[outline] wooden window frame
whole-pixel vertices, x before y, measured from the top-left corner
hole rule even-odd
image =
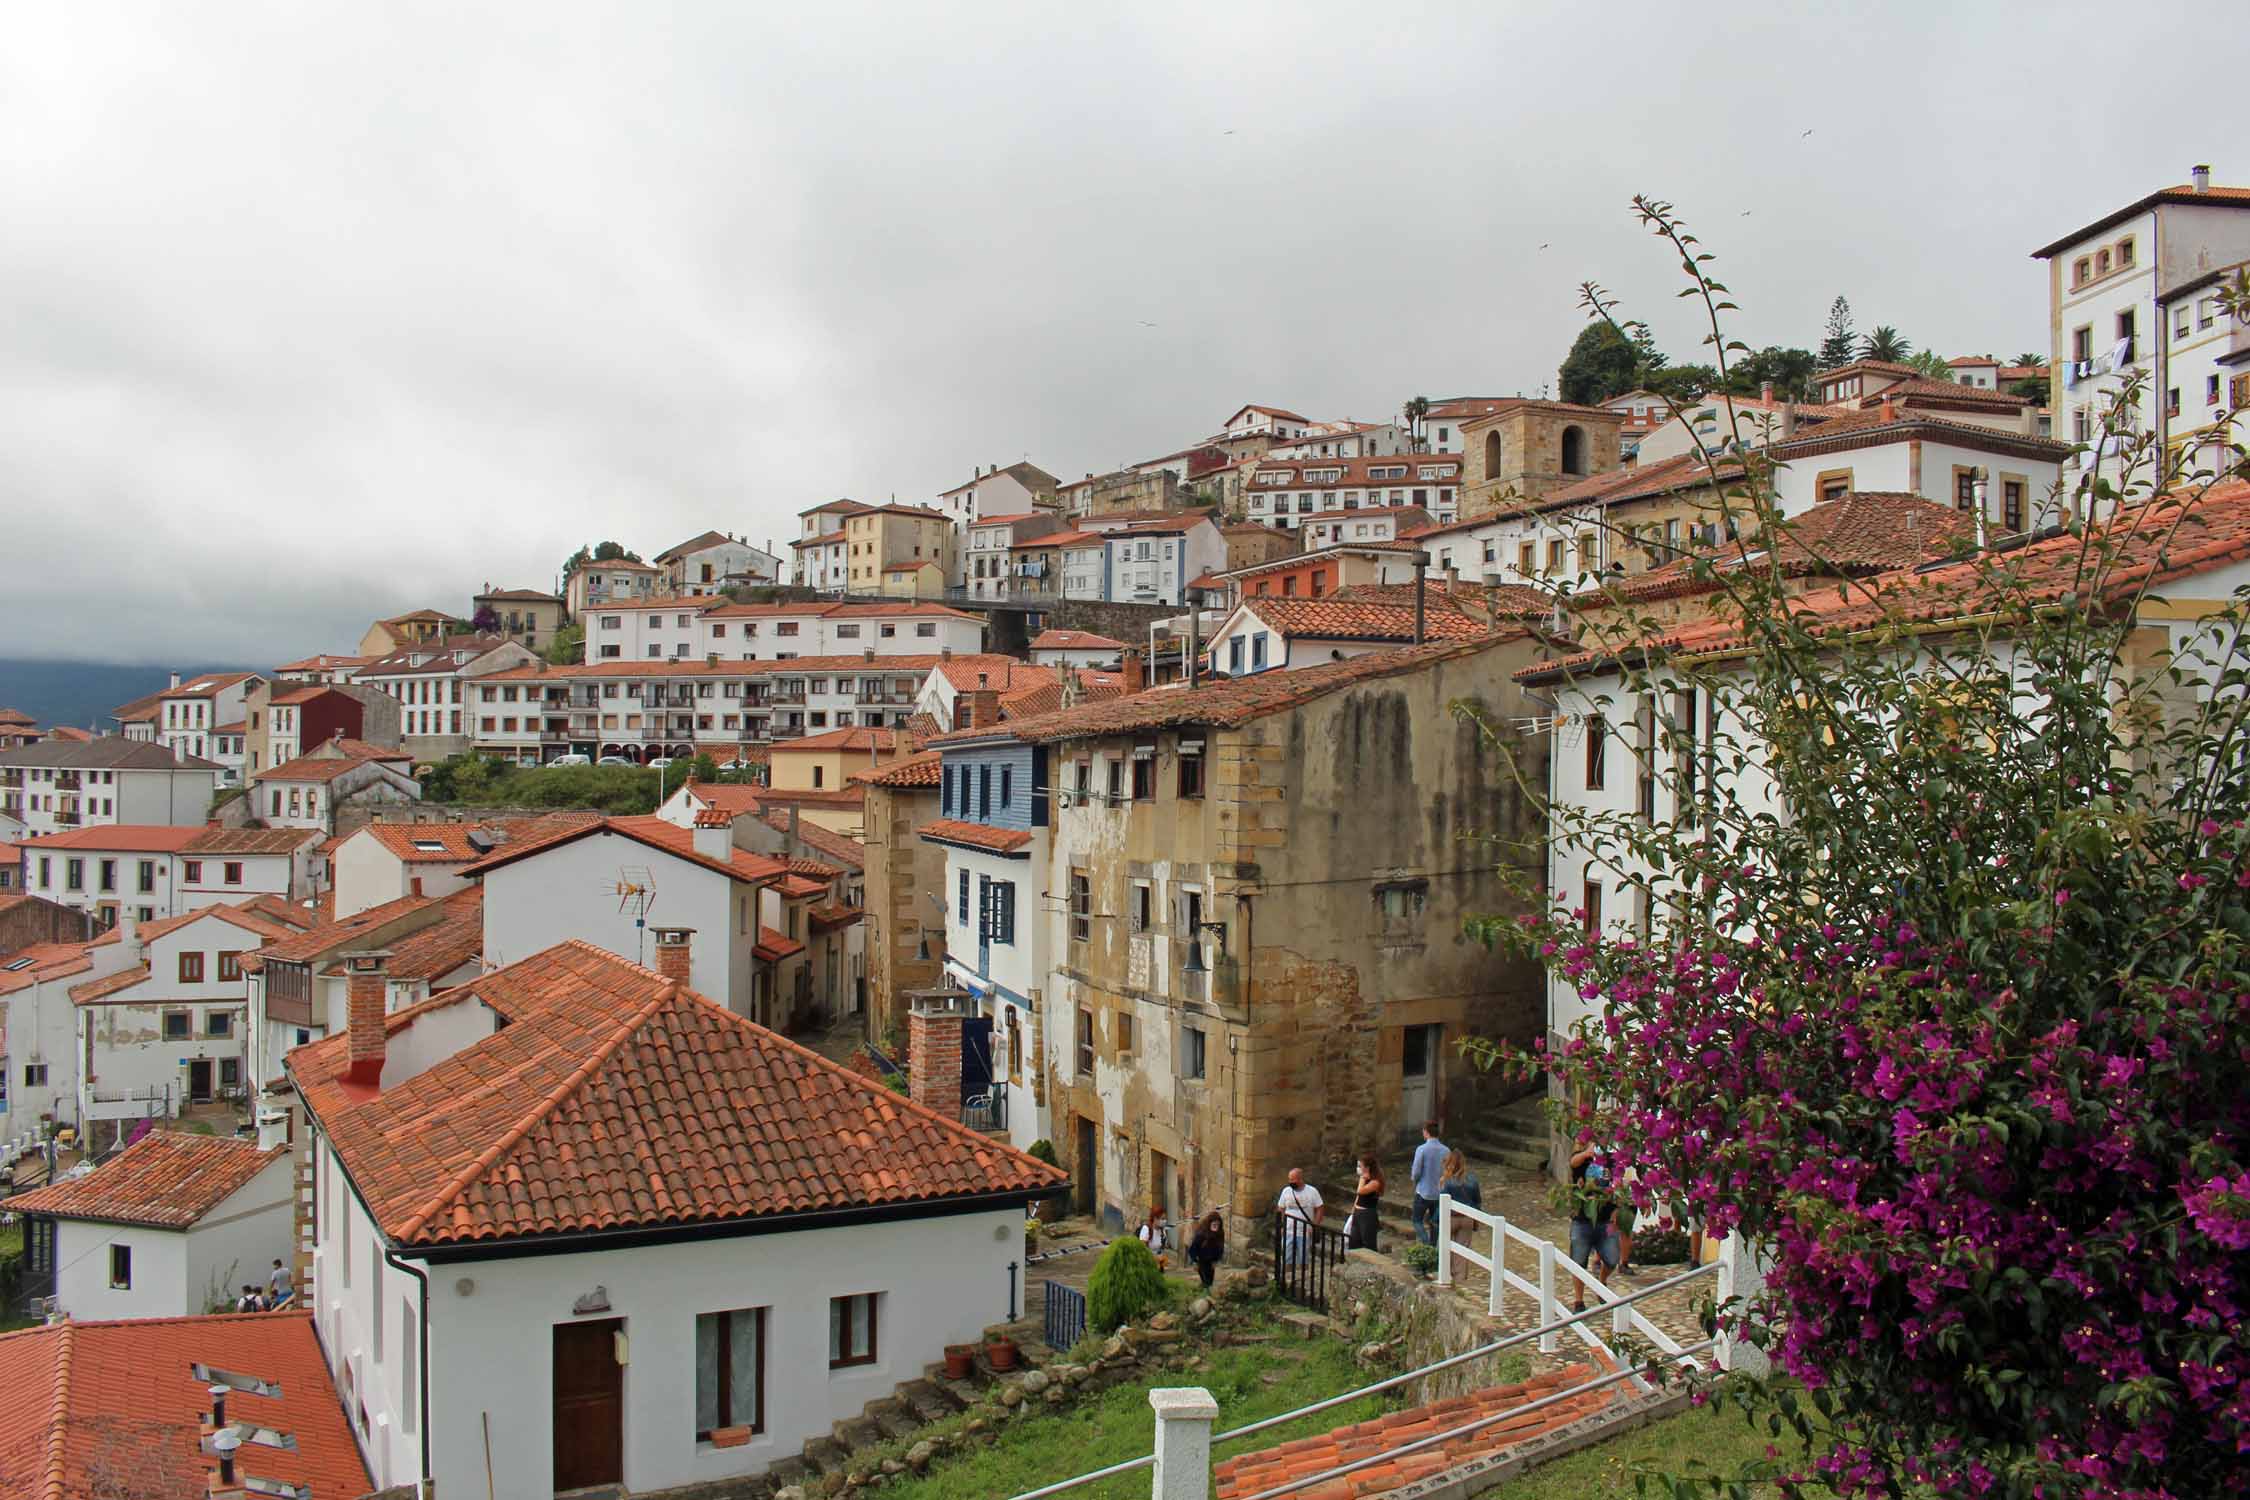
[[[1816,474],[1815,485],[1816,501],[1823,503],[1855,491],[1854,471],[1847,467],[1820,471]],[[1834,494],[1830,493],[1831,484],[1840,482],[1840,489]]]
[[[1608,725],[1605,715],[1597,713],[1588,717],[1584,785],[1587,790],[1603,790],[1606,783],[1606,747],[1608,736]]]
[[[205,969],[204,955],[201,951],[190,950],[180,952],[177,956],[177,981],[184,984],[204,982]]]
[[[188,1041],[194,1039],[193,1012],[189,1009],[166,1009],[160,1013],[160,1041]],[[175,1034],[172,1027],[176,1018],[181,1029]]]
[[[241,965],[242,950],[219,950],[217,957],[217,977],[221,982],[238,981],[243,977]]]
[[[132,1248],[130,1244],[112,1242],[109,1247],[108,1288],[114,1290],[130,1290],[132,1286]]]
[[[1072,943],[1085,943],[1090,941],[1092,913],[1090,873],[1084,870],[1074,869],[1069,872],[1068,887],[1069,937]]]
[[[715,1318],[718,1332],[719,1356],[715,1363],[716,1377],[719,1383],[718,1402],[721,1416],[728,1419],[721,1427],[746,1427],[753,1435],[765,1432],[765,1369],[768,1347],[766,1307],[751,1309],[728,1309],[697,1316]],[[731,1389],[731,1357],[732,1317],[743,1313],[751,1314],[755,1318],[757,1345],[756,1388],[752,1420],[746,1424],[731,1419],[736,1416]],[[713,1429],[696,1431],[697,1441],[709,1441]]]
[[[833,1320],[837,1304],[856,1304],[864,1302],[866,1307],[866,1348],[864,1353],[836,1354],[833,1338],[829,1364],[831,1370],[874,1365],[879,1360],[879,1293],[869,1292],[831,1298],[832,1336],[835,1326]],[[851,1318],[847,1311],[845,1323],[845,1335],[848,1343],[851,1330]]]

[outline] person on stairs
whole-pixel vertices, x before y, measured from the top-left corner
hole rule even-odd
[[[1456,1205],[1481,1210],[1481,1184],[1469,1169],[1467,1159],[1460,1150],[1448,1151],[1440,1179],[1440,1195],[1450,1196]],[[1452,1236],[1457,1240],[1468,1239],[1474,1226],[1466,1218],[1455,1221]]]
[[[1434,1246],[1436,1241],[1437,1199],[1441,1190],[1439,1184],[1449,1148],[1440,1140],[1438,1122],[1432,1119],[1422,1125],[1423,1140],[1413,1155],[1410,1166],[1410,1178],[1415,1196],[1412,1212],[1413,1227],[1417,1239],[1423,1244]]]
[[[1376,1156],[1370,1151],[1359,1158],[1354,1204],[1347,1226],[1346,1240],[1347,1248],[1374,1250],[1378,1248],[1380,1201],[1386,1185]]]

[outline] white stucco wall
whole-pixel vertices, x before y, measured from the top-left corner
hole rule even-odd
[[[291,1162],[285,1153],[203,1216],[185,1235],[187,1305],[174,1310],[187,1315],[205,1312],[214,1288],[222,1299],[245,1283],[265,1289],[276,1257],[287,1261],[292,1251]]]
[[[188,1277],[187,1236],[182,1232],[79,1220],[58,1220],[56,1297],[63,1310],[80,1320],[178,1316],[202,1308],[188,1306],[192,1294]],[[131,1249],[131,1287],[122,1290],[109,1286],[110,1246],[123,1243]]]

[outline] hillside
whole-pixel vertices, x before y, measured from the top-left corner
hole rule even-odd
[[[106,662],[31,660],[0,657],[0,707],[16,708],[30,715],[42,726],[73,725],[111,733],[116,727],[107,716],[114,707],[166,687],[172,667],[156,665],[124,665]],[[193,671],[220,670],[212,667],[196,667]]]

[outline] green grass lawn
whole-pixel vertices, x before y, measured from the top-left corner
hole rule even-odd
[[[882,1490],[887,1500],[995,1500],[1152,1452],[1154,1420],[1146,1397],[1150,1385],[1201,1385],[1219,1402],[1221,1431],[1351,1390],[1376,1378],[1355,1365],[1349,1349],[1338,1340],[1292,1340],[1217,1349],[1202,1371],[1174,1371],[1146,1383],[1116,1386],[1091,1402],[1009,1422],[997,1443],[939,1460],[925,1476],[895,1482]],[[1387,1409],[1379,1398],[1365,1398],[1221,1449],[1220,1458],[1367,1419]],[[1145,1500],[1151,1480],[1145,1468],[1071,1493],[1094,1500]]]
[[[1540,1467],[1490,1493],[1502,1500],[1629,1500],[1636,1495],[1636,1474],[1657,1471],[1678,1476],[1736,1476],[1743,1464],[1763,1459],[1769,1441],[1780,1448],[1784,1462],[1795,1463],[1794,1437],[1771,1440],[1762,1428],[1753,1429],[1738,1410],[1714,1402],[1594,1445]],[[1776,1487],[1759,1483],[1750,1492],[1762,1500],[1778,1495]]]

